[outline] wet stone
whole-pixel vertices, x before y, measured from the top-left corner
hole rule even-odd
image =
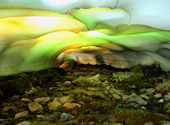
[[[42,105],[41,105],[37,102],[32,102],[28,104],[29,110],[33,113],[42,113],[44,109],[43,109]]]
[[[69,121],[75,118],[75,116],[66,114],[67,113],[62,113],[60,117],[60,121],[64,122],[65,121]]]
[[[22,111],[24,112],[17,113],[14,117],[14,119],[28,119],[29,117],[29,112],[27,111]]]

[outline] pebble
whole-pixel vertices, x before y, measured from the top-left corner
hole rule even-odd
[[[159,99],[162,98],[162,94],[160,93],[158,93],[153,96],[155,99]]]
[[[37,102],[32,102],[28,104],[28,106],[29,110],[33,113],[42,113],[44,109],[42,105],[41,105]]]
[[[65,122],[65,121],[69,121],[75,118],[76,117],[72,115],[68,115],[67,113],[62,113],[60,117],[60,121]]]
[[[80,109],[81,105],[77,103],[66,103],[62,106],[65,107],[68,109],[71,109],[77,106],[78,106]]]
[[[32,101],[31,100],[27,98],[22,98],[21,101],[24,102],[28,103]]]
[[[29,112],[27,111],[22,111],[24,112],[17,113],[14,117],[14,119],[28,119],[29,117]]]
[[[147,90],[146,88],[146,93],[145,94],[150,96],[154,94],[155,90],[154,88],[148,88]]]
[[[58,117],[62,114],[60,112],[56,112],[54,113],[49,116],[49,120],[50,122],[54,122],[58,121]]]
[[[57,107],[61,106],[62,105],[58,100],[60,99],[56,98],[51,102],[47,104],[49,105],[47,105],[49,110],[51,111],[52,110]]]
[[[151,122],[147,122],[149,123],[145,123],[144,125],[155,125]]]
[[[42,97],[40,98],[35,98],[34,101],[39,103],[40,104],[45,104],[51,101],[51,98],[49,97]]]
[[[31,123],[27,121],[23,121],[23,122],[16,124],[19,125],[31,125]]]

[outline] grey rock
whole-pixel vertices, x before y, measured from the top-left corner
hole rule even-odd
[[[23,121],[23,122],[16,124],[19,125],[31,125],[31,123],[27,121]]]
[[[69,121],[75,118],[75,116],[66,114],[67,113],[62,113],[60,117],[60,121],[63,121],[61,122],[65,121]]]
[[[54,122],[58,121],[58,117],[62,114],[60,112],[57,112],[53,113],[53,114],[49,116],[49,121]]]
[[[22,111],[24,112],[17,113],[14,117],[14,119],[28,119],[29,117],[29,112],[27,111]]]
[[[141,97],[136,97],[138,98],[129,98],[128,102],[134,102],[141,105],[147,105],[147,102],[142,99]]]
[[[37,102],[32,102],[28,104],[28,106],[29,110],[33,113],[42,113],[44,109],[42,105],[41,105]]]

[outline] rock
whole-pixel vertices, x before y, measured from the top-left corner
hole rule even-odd
[[[130,98],[137,98],[138,97],[136,93],[132,93],[129,97]]]
[[[37,91],[37,89],[33,87],[32,87],[30,91],[31,93],[35,94]]]
[[[156,102],[159,103],[164,103],[164,99],[160,99]]]
[[[100,80],[100,74],[98,74],[92,77],[87,78],[85,77],[81,77],[71,82],[75,85],[80,86],[98,86],[102,84]]]
[[[141,105],[147,105],[147,102],[142,99],[141,97],[137,96],[138,95],[134,93],[132,94],[125,100],[129,103],[133,103],[133,102],[138,104]]]
[[[164,96],[165,100],[165,101],[169,102],[170,100],[170,94]]]
[[[137,87],[135,85],[131,85],[130,87],[129,85],[129,88],[134,89]]]
[[[49,97],[40,97],[42,98],[38,98],[34,99],[34,101],[39,103],[40,104],[45,104],[49,102],[50,102],[51,98]]]
[[[44,109],[43,109],[42,105],[41,105],[37,102],[32,102],[28,104],[28,106],[29,110],[33,113],[42,113]]]
[[[90,123],[89,121],[89,125],[95,125],[95,122],[91,121]]]
[[[75,118],[75,116],[66,114],[67,113],[62,113],[60,117],[60,121],[65,122],[65,121],[69,121]]]
[[[138,98],[129,98],[128,102],[134,102],[141,105],[147,105],[147,102],[142,99],[141,97],[136,97]]]
[[[14,117],[14,119],[28,119],[29,117],[29,112],[27,111],[22,111],[24,112],[17,113]]]
[[[141,94],[140,97],[145,100],[150,100],[150,99],[147,95],[143,94]]]
[[[102,87],[106,87],[110,84],[109,83],[108,81],[104,81],[103,83],[102,81]]]
[[[72,85],[73,84],[69,81],[65,81],[63,84],[63,86],[64,86],[68,87]]]
[[[110,125],[110,123],[108,122],[104,122],[103,125]]]
[[[164,106],[164,108],[166,113],[170,113],[170,102],[168,103]]]
[[[144,87],[143,89],[139,90],[139,93],[143,94],[144,92],[145,94],[146,90]]]
[[[144,125],[155,125],[151,122],[147,122],[149,123],[145,123]]]
[[[155,91],[155,89],[153,88],[148,88],[147,90],[146,88],[146,93],[144,94],[149,95],[153,95]]]
[[[60,103],[64,104],[70,102],[72,102],[74,99],[69,96],[64,96],[59,99]]]
[[[129,95],[123,95],[122,98],[121,102],[122,100],[122,103],[127,103],[129,98]]]
[[[62,105],[58,100],[58,98],[56,98],[52,101],[54,102],[51,102],[47,105],[49,110],[51,111],[52,110],[57,107],[58,107]]]
[[[114,123],[118,120],[113,116],[111,116],[107,118],[107,121],[113,123]]]
[[[162,94],[160,93],[158,93],[153,96],[155,99],[160,99],[162,96]]]
[[[164,125],[170,125],[170,121],[163,120],[159,122],[161,123],[159,124]]]
[[[31,100],[27,98],[22,98],[21,101],[24,102],[28,103],[32,101]]]
[[[4,119],[0,119],[0,123],[4,122],[6,120]]]
[[[111,88],[112,87],[108,86],[104,88],[107,90],[110,90]]]
[[[42,115],[36,115],[36,116],[39,121],[43,121],[48,120]]]
[[[120,101],[122,99],[121,96],[120,96],[116,94],[112,94],[113,98],[117,100],[118,101]]]
[[[125,80],[126,79],[128,79],[136,75],[132,72],[115,72],[117,73],[113,73],[113,80],[111,81],[120,82],[121,82]]]
[[[111,93],[116,94],[122,97],[124,94],[122,90],[118,90],[113,88],[110,90]]]
[[[20,100],[19,95],[15,95],[9,99],[13,100],[11,101],[16,101]]]
[[[68,109],[71,109],[77,106],[78,106],[80,109],[81,105],[77,103],[66,103],[62,106],[65,107]]]
[[[60,112],[57,112],[53,113],[53,114],[49,116],[49,120],[50,122],[54,122],[58,121],[58,117],[62,114]]]
[[[19,125],[31,125],[31,123],[27,121],[23,121],[23,122],[16,124]]]

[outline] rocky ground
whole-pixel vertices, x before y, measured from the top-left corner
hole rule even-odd
[[[37,72],[25,73],[4,77],[0,77],[0,124],[5,125],[170,125],[170,72],[163,72],[158,66],[154,65],[148,67],[139,65],[129,69],[117,69],[107,66],[78,65],[73,69],[64,69],[54,68]]]

